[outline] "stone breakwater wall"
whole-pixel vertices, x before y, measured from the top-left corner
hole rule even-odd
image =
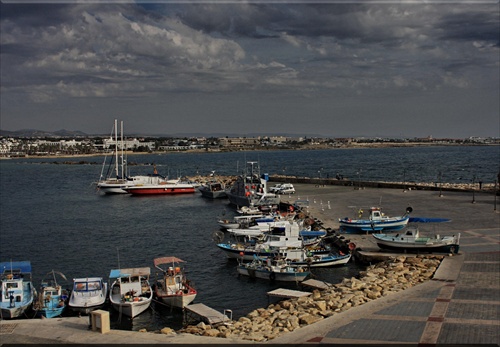
[[[408,288],[431,279],[445,255],[418,255],[413,257],[407,256],[398,256],[367,267],[366,271],[361,271],[359,278],[344,279],[341,283],[333,285],[327,289],[323,290],[314,289],[311,296],[285,300],[251,312],[228,325],[211,326],[203,323],[188,326],[176,332],[169,328],[162,329],[161,333],[167,334],[186,333],[204,336],[248,340],[259,342],[269,341],[279,336],[324,319],[376,299]]]

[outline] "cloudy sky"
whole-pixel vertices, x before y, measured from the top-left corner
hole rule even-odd
[[[115,118],[124,121],[125,132],[168,135],[190,133],[245,135],[259,133],[309,135],[313,134],[336,137],[353,136],[453,137],[462,138],[471,136],[498,137],[500,133],[499,1],[431,2],[382,1],[357,1],[278,2],[255,1],[224,3],[209,2],[97,3],[1,3],[1,108],[0,129],[5,130],[35,129],[51,131],[62,129],[108,134]]]

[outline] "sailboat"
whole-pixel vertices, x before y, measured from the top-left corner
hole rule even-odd
[[[97,183],[97,190],[106,194],[126,194],[130,193],[126,189],[137,185],[152,184],[160,184],[166,182],[166,178],[156,172],[156,166],[154,174],[144,175],[127,176],[126,161],[124,157],[124,149],[125,147],[123,137],[123,121],[120,122],[120,142],[118,142],[118,130],[117,121],[115,118],[114,125],[114,129],[111,135],[111,141],[114,138],[115,147],[109,163],[106,164],[107,159],[105,156],[101,172],[100,179]],[[107,174],[103,173],[107,167]]]

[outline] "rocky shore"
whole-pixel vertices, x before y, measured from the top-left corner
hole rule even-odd
[[[289,299],[270,305],[266,308],[260,308],[253,311],[235,321],[217,326],[212,326],[202,323],[188,326],[176,332],[168,327],[161,330],[162,334],[170,335],[180,333],[192,334],[202,336],[248,340],[258,342],[268,341],[287,333],[322,320],[326,318],[384,296],[404,290],[431,279],[445,255],[417,255],[415,256],[397,256],[370,266],[364,271],[360,272],[359,278],[344,279],[341,283],[332,285],[328,289],[322,290],[314,289],[310,296],[293,299]]]

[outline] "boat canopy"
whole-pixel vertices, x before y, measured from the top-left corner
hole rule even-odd
[[[144,267],[142,268],[138,268],[118,269],[114,269],[110,271],[110,273],[109,277],[112,278],[120,278],[134,276],[149,276],[150,274],[150,268],[148,267]]]
[[[410,217],[409,222],[412,223],[433,223],[448,222],[452,220],[445,218],[435,218],[417,217]]]
[[[184,262],[183,260],[176,257],[170,256],[172,257],[167,257],[155,258],[154,261],[154,265],[157,266],[163,264],[177,263]]]
[[[3,274],[14,273],[31,273],[32,270],[30,261],[15,261],[13,262],[4,262],[0,263],[0,268]]]

